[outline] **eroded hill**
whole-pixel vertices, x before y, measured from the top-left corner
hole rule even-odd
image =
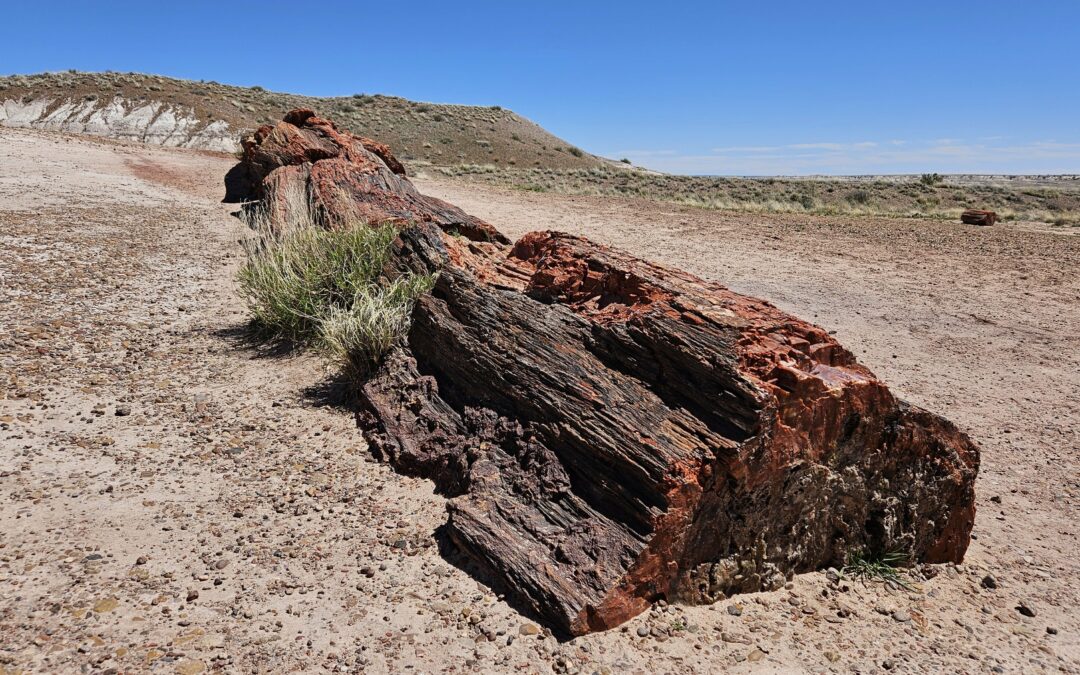
[[[332,118],[349,131],[375,138],[390,145],[404,161],[442,166],[466,164],[563,169],[584,169],[607,163],[551,134],[528,119],[497,106],[487,107],[423,103],[396,97],[362,94],[343,97],[320,98],[266,91],[260,87],[249,88],[134,73],[92,73],[68,72],[0,77],[0,125],[39,128],[90,134],[167,146],[232,151],[243,132],[279,118],[287,109],[306,107]]]

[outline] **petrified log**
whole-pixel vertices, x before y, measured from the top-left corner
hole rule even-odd
[[[491,226],[478,220],[471,239],[448,234],[447,204],[432,207],[378,157],[350,140],[349,151],[314,159],[307,151],[292,154],[306,164],[281,164],[261,176],[264,197],[291,180],[311,188],[323,162],[338,162],[340,184],[366,186],[351,193],[367,209],[408,193],[415,220],[402,227],[387,274],[438,271],[436,287],[416,304],[409,336],[359,387],[360,419],[373,452],[404,472],[430,477],[448,499],[448,532],[457,545],[503,580],[516,598],[565,633],[578,634],[609,628],[637,614],[658,598],[707,603],[733,593],[774,588],[795,572],[842,564],[851,550],[904,551],[915,561],[961,561],[974,519],[973,485],[978,466],[978,449],[948,421],[898,400],[824,330],[783,313],[767,302],[735,294],[723,286],[558,232],[536,232],[507,247]],[[319,189],[313,196],[323,209],[338,208]],[[253,159],[271,134],[246,146]]]
[[[314,207],[319,217],[331,228],[357,221],[407,223],[432,222],[445,230],[477,240],[509,243],[507,239],[492,226],[438,199],[421,195],[404,176],[405,170],[386,145],[337,130],[333,122],[317,117],[312,110],[298,109],[286,114],[281,123],[259,127],[252,136],[242,141],[244,171],[251,197],[259,198],[270,211],[271,220],[289,223],[291,209]]]
[[[968,209],[964,211],[961,216],[962,223],[983,226],[989,226],[993,225],[997,222],[998,218],[997,214],[992,211]]]

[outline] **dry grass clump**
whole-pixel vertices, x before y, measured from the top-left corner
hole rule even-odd
[[[434,277],[427,275],[403,275],[391,281],[382,276],[397,232],[393,224],[369,225],[358,223],[334,230],[321,227],[309,206],[307,222],[293,221],[288,228],[272,228],[265,217],[257,212],[248,219],[256,234],[242,243],[248,259],[238,274],[241,292],[249,308],[255,329],[265,337],[318,348],[351,374],[363,374],[407,333],[412,307],[418,297],[432,288]]]
[[[430,290],[435,277],[426,275],[411,275],[398,278],[385,285],[371,284],[359,290],[347,307],[331,306],[320,322],[318,340],[324,351],[348,371],[355,373],[362,372],[378,361],[399,340],[408,333],[412,308],[417,298]]]

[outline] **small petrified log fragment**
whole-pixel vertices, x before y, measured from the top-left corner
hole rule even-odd
[[[992,211],[968,209],[964,211],[961,216],[962,223],[983,226],[989,226],[993,225],[997,222],[998,218],[997,214]]]
[[[433,215],[401,228],[387,276],[409,271],[440,273],[434,290],[416,304],[409,336],[360,387],[361,418],[371,450],[402,471],[431,478],[448,498],[448,532],[456,544],[503,580],[513,595],[562,632],[577,634],[610,628],[641,612],[658,597],[708,603],[729,594],[777,587],[792,573],[841,564],[851,550],[903,550],[918,562],[961,561],[975,516],[973,486],[979,459],[977,448],[948,421],[900,401],[827,332],[782,312],[768,302],[739,295],[719,285],[559,232],[533,232],[509,248],[491,226],[478,220],[476,241],[449,235],[446,218]],[[334,184],[364,183],[355,199],[378,208],[402,194],[424,213],[448,213],[463,223],[469,216],[418,195],[398,173],[341,165]],[[262,182],[311,185],[322,164],[341,159],[270,149],[265,155],[300,157],[269,172]],[[266,134],[247,151],[257,163]],[[316,203],[338,209],[316,189]],[[324,126],[303,118],[307,129]]]

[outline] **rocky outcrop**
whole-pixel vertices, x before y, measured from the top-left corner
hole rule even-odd
[[[172,147],[182,147],[231,152],[237,149],[236,132],[224,121],[205,122],[199,119],[192,110],[155,101],[147,102],[135,102],[117,98],[108,101],[35,98],[3,100],[0,104],[0,126],[24,127],[86,134]]]
[[[439,272],[435,289],[417,303],[408,337],[359,387],[362,423],[372,451],[402,471],[431,478],[448,498],[448,534],[459,547],[503,580],[515,598],[564,633],[579,634],[619,625],[658,598],[707,603],[733,593],[774,588],[794,573],[842,563],[851,551],[903,551],[914,561],[943,562],[963,559],[973,522],[978,449],[948,421],[896,399],[884,384],[824,331],[757,299],[738,295],[719,285],[566,234],[536,231],[511,246],[490,225],[419,193],[363,140],[338,132],[332,124],[302,111],[246,141],[244,165],[252,178],[254,196],[271,201],[289,185],[302,187],[332,227],[360,215],[402,223],[388,277],[408,271]]]

